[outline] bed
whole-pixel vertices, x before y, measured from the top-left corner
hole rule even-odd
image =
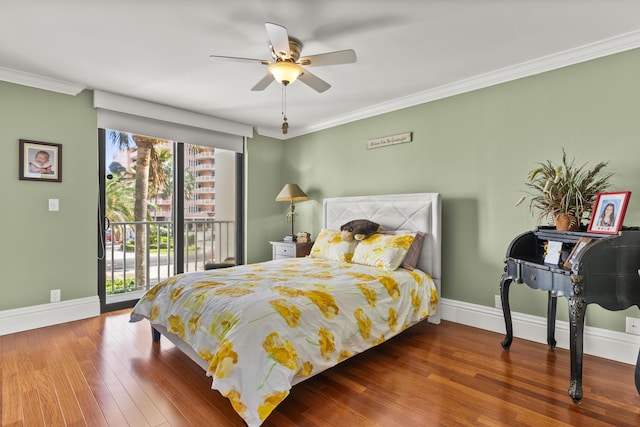
[[[382,342],[425,319],[436,324],[440,322],[438,309],[441,281],[441,207],[439,193],[414,193],[408,194],[329,198],[323,201],[323,226],[308,257],[277,260],[222,269],[176,275],[157,284],[142,297],[131,313],[131,321],[148,320],[154,329],[154,339],[158,340],[161,333],[205,370],[207,376],[212,377],[212,387],[229,399],[234,409],[250,427],[258,427],[288,394],[292,386]],[[367,219],[381,225],[383,231],[360,242],[343,242],[339,237],[340,226],[354,219]]]

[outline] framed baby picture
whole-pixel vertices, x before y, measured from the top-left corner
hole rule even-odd
[[[612,234],[616,234],[621,230],[628,203],[630,198],[631,192],[603,192],[598,194],[591,215],[591,219],[587,231],[591,233]]]
[[[19,180],[62,182],[62,145],[60,144],[19,139]]]

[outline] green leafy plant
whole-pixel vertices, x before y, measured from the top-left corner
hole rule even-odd
[[[562,162],[558,166],[548,160],[529,172],[526,183],[530,200],[529,207],[532,213],[539,211],[538,220],[551,219],[557,222],[558,215],[566,214],[570,219],[570,229],[578,229],[583,218],[589,218],[598,193],[605,191],[609,185],[609,181],[613,174],[602,172],[609,162],[600,162],[590,169],[586,169],[586,163],[580,166],[575,166],[575,159],[569,161],[563,148]],[[516,203],[519,205],[526,200],[528,196],[524,196]]]
[[[106,285],[105,287],[107,291],[106,294],[108,295],[112,295],[127,292],[131,292],[137,290],[135,286],[135,279],[127,279],[126,283],[121,279],[114,279],[116,281],[106,280]]]

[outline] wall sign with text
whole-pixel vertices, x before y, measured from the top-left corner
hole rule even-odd
[[[369,149],[378,148],[386,146],[409,142],[413,141],[412,140],[412,132],[408,132],[399,134],[377,138],[367,140],[367,148]]]

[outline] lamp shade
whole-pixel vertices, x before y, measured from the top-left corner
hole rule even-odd
[[[288,202],[307,200],[308,196],[303,192],[297,184],[289,183],[284,186],[280,192],[276,197],[275,201],[290,201]]]
[[[287,61],[279,61],[269,65],[269,70],[277,82],[286,85],[293,83],[303,72],[303,68],[293,62]]]

